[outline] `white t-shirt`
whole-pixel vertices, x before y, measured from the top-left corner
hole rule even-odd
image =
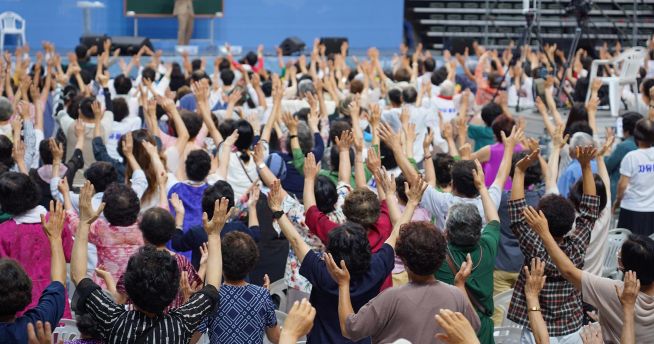
[[[117,151],[119,141],[122,136],[128,132],[140,129],[141,127],[141,118],[136,116],[128,116],[120,122],[114,121],[111,129],[111,133],[107,137],[106,145],[107,153],[113,158],[117,160],[122,161],[122,156],[121,158]]]
[[[428,210],[435,219],[437,227],[441,230],[444,230],[447,216],[450,207],[455,204],[462,203],[467,203],[474,204],[477,208],[484,224],[486,223],[485,214],[480,196],[473,198],[466,198],[454,195],[450,193],[440,192],[431,186],[429,186],[423,195],[420,206]],[[490,197],[496,208],[499,208],[502,193],[501,188],[494,184],[488,189]]]
[[[621,207],[628,210],[639,212],[654,212],[654,147],[644,149],[639,149],[629,152],[623,159],[620,166],[620,174],[630,178],[628,186],[621,203]]]
[[[513,82],[508,89],[508,106],[515,107],[518,103],[519,98],[519,106],[522,108],[527,108],[534,107],[533,86],[533,79],[528,77],[523,77],[523,81],[519,90],[518,90]]]
[[[591,232],[591,236],[589,244],[587,248],[586,253],[583,270],[592,274],[599,276],[601,276],[608,247],[608,234],[611,223],[612,215],[610,202],[607,202],[607,204],[600,214]],[[610,188],[607,187],[608,199],[609,201],[611,199],[610,192]]]
[[[229,165],[227,171],[227,176],[226,181],[232,186],[234,193],[234,199],[238,200],[242,195],[246,193],[248,189],[253,183],[258,181],[259,177],[257,167],[253,159],[251,157],[247,163],[240,159],[240,152],[231,152],[229,156]],[[268,157],[269,151],[268,143],[264,142],[264,156]],[[210,176],[207,181],[211,184],[216,183]],[[225,147],[221,144],[219,147],[219,154]]]

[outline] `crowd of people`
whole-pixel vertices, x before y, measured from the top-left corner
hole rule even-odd
[[[349,56],[347,43],[330,55],[316,39],[309,55],[285,59],[278,50],[279,66],[266,65],[262,46],[237,60],[230,54],[216,58],[211,69],[205,58],[173,62],[144,46],[128,63],[107,41],[101,46],[79,46],[64,59],[48,41],[34,54],[26,45],[0,59],[0,343],[50,343],[53,330],[65,319],[74,319],[81,337],[65,343],[196,343],[206,334],[210,343],[288,343],[466,343],[495,343],[496,328],[508,320],[522,327],[521,343],[652,343],[654,334],[654,177],[654,82],[648,61],[643,61],[639,91],[622,89],[624,111],[616,130],[598,127],[597,112],[606,102],[607,89],[588,75],[594,54],[580,49],[566,71],[564,53],[552,44],[539,51],[512,45],[499,52],[477,44],[454,56],[445,50],[441,59],[419,46],[412,52],[405,46],[387,60],[373,47],[363,56]],[[630,231],[617,253],[616,279],[605,278],[610,230],[617,227]],[[526,121],[513,108],[531,108],[541,115],[546,138],[526,137]],[[271,277],[260,273],[262,265],[283,282],[287,308],[270,292]],[[510,305],[504,310],[495,306],[493,296],[512,290]],[[602,58],[621,52],[619,47],[599,51]],[[620,64],[599,71],[606,75],[619,72]],[[277,311],[288,313],[282,325]],[[559,109],[568,106],[566,122]],[[648,56],[654,60],[653,41]]]

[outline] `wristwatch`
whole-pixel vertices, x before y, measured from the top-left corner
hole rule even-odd
[[[272,217],[274,220],[278,220],[280,218],[285,214],[284,211],[280,210],[278,211],[273,211],[272,216]]]
[[[293,140],[291,139],[296,138],[299,136],[295,135],[290,135],[289,138],[289,140]]]
[[[539,307],[532,307],[528,309],[531,313],[532,311],[536,312],[540,312],[541,310],[541,308]]]
[[[266,164],[262,162],[263,163],[260,163],[257,167],[259,170],[264,169],[266,166]]]

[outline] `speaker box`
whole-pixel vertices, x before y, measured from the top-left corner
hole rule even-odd
[[[120,49],[120,56],[130,56],[136,54],[144,45],[155,51],[148,37],[144,37],[122,36],[111,37],[112,43],[111,50]]]
[[[319,40],[321,44],[325,45],[325,54],[329,55],[330,54],[340,53],[341,51],[341,46],[343,42],[349,42],[347,38],[343,37],[323,37]]]
[[[453,54],[459,53],[463,55],[466,48],[469,48],[469,53],[473,55],[472,44],[475,39],[469,38],[453,38],[447,40],[444,44],[444,48],[449,50]]]
[[[103,44],[106,39],[108,39],[108,35],[86,35],[80,37],[79,40],[80,43],[88,48],[90,48],[93,46],[97,46],[97,53],[98,55],[102,53],[103,51]]]
[[[295,36],[285,38],[280,45],[283,55],[288,56],[301,53],[304,49],[306,45],[301,39]]]

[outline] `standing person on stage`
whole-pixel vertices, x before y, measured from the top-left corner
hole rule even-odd
[[[178,22],[178,45],[188,45],[190,41],[192,35],[194,22],[194,11],[193,4],[192,0],[175,0],[175,4],[174,8],[173,15],[177,16]]]

